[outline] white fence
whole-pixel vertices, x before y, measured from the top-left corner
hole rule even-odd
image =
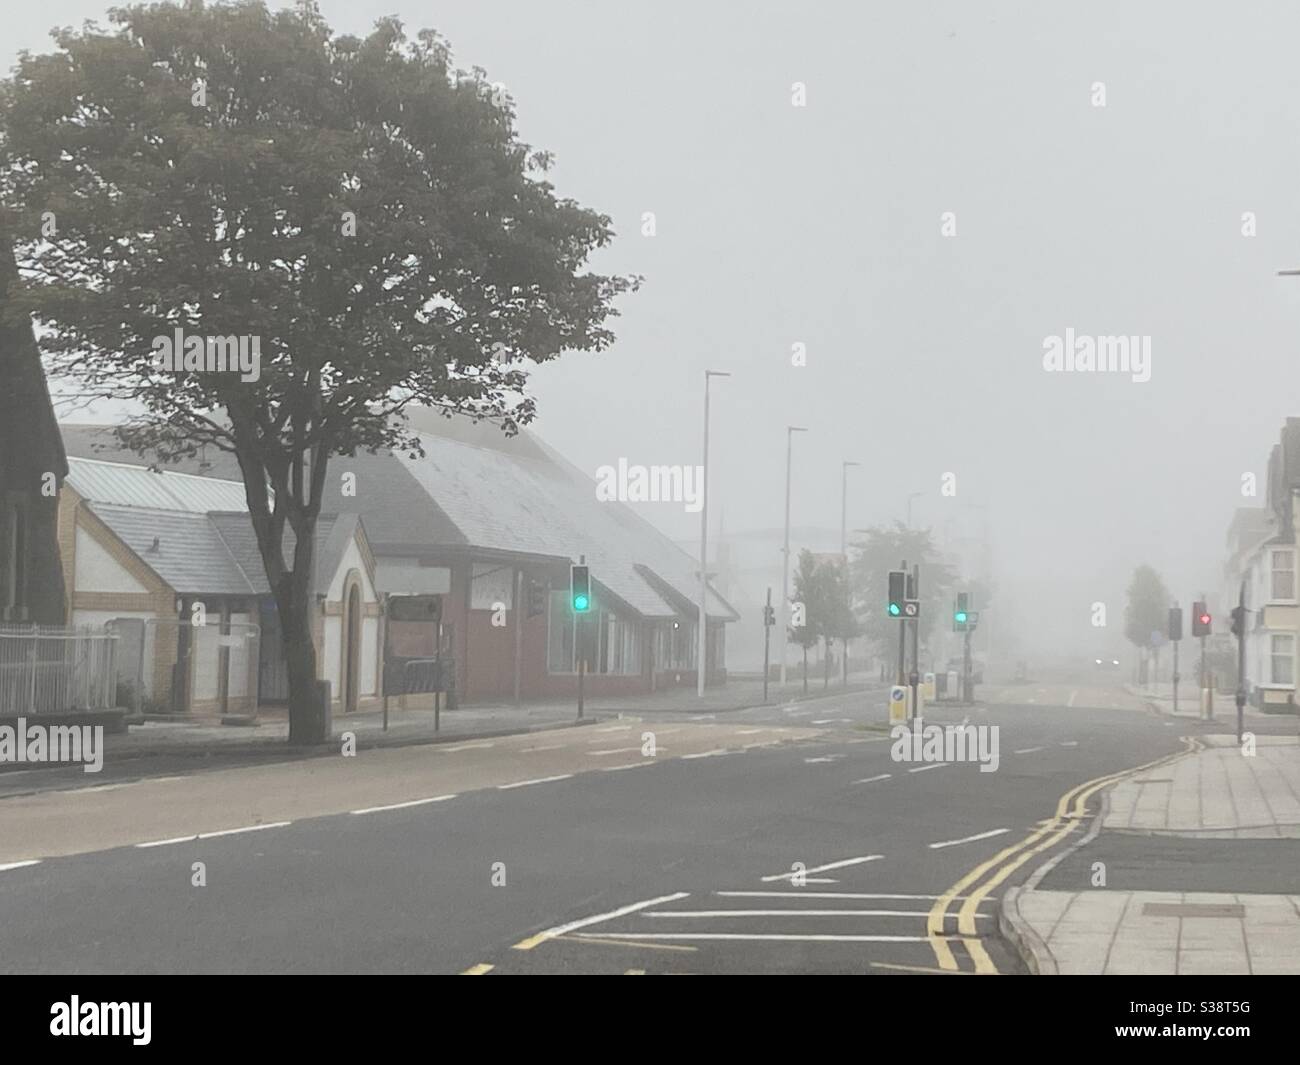
[[[71,630],[32,626],[25,628],[0,626],[0,715],[54,713],[69,711],[114,709],[116,701],[116,637],[98,630],[89,629]]]

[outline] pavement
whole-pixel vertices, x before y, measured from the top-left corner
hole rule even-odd
[[[925,725],[997,728],[1000,746],[995,772],[969,758],[913,758],[884,728],[884,695],[849,691],[813,701],[690,714],[680,705],[575,728],[460,742],[382,748],[241,766],[184,764],[175,773],[109,781],[61,779],[0,799],[0,971],[78,974],[137,972],[754,973],[990,974],[1028,971],[1014,941],[1001,934],[1002,900],[1042,862],[1078,840],[1103,787],[1118,775],[1180,755],[1190,742],[1121,690],[1086,686],[1046,689],[1035,706],[986,698],[975,706],[936,705],[926,710]],[[1233,839],[1222,846],[1276,846],[1290,841]]]
[[[1007,934],[1017,945],[1031,971],[1044,974],[1279,974],[1300,972],[1300,741],[1293,733],[1254,735],[1241,747],[1234,736],[1208,732],[1196,737],[1189,752],[1111,784],[1088,835],[1070,850],[1045,862],[1026,883],[1003,896],[1001,919]]]

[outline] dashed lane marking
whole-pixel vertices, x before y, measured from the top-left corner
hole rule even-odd
[[[730,933],[620,933],[603,933],[604,938],[621,938],[647,940],[726,941],[836,942],[923,943],[929,940],[924,936],[845,934]],[[580,938],[587,938],[587,934],[579,933]]]
[[[939,849],[995,837],[1009,832],[1010,828],[1002,828],[958,839],[931,843],[927,846],[931,849]]]
[[[1035,753],[1044,750],[1045,748],[1041,747],[1034,747],[1017,750],[1012,753],[1019,755],[1022,754]]]
[[[954,763],[939,762],[941,763],[934,763],[912,768],[907,771],[910,773],[917,773],[929,770],[946,767]]]
[[[486,963],[479,963],[464,971],[461,975],[472,975],[470,976],[484,975],[492,971],[496,967],[492,964]]]
[[[496,786],[498,790],[507,790],[544,783],[559,781],[572,778],[573,774],[561,774],[558,775],[515,782]]]
[[[762,882],[770,882],[793,878],[797,875],[809,875],[848,867],[883,859],[883,855],[875,854],[845,859],[803,870],[802,873],[795,871],[786,872],[781,874],[762,877]]]
[[[0,864],[0,872],[21,868],[29,867],[40,864],[40,860],[24,860],[5,864]]]
[[[450,800],[456,798],[456,793],[443,795],[360,809],[349,811],[353,815],[359,815],[407,808]]]
[[[466,750],[483,749],[491,748],[495,746],[494,742],[489,741],[485,742],[467,743],[448,746],[438,746],[434,749],[440,753],[453,753]]]
[[[862,784],[875,782],[890,778],[892,774],[886,773],[871,777],[851,782],[854,784]]]

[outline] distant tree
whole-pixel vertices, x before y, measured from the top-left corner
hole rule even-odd
[[[788,641],[801,646],[803,654],[803,690],[806,695],[808,688],[807,665],[808,650],[816,645],[822,637],[826,618],[825,587],[824,576],[812,552],[805,548],[800,553],[793,583],[792,602],[803,606],[803,626],[791,625],[788,630]]]
[[[534,416],[521,359],[541,363],[573,350],[600,351],[612,342],[613,301],[639,280],[587,272],[588,256],[612,240],[611,219],[558,196],[546,176],[552,158],[518,139],[513,103],[479,71],[454,69],[447,44],[431,29],[410,42],[396,18],[381,18],[367,37],[335,36],[311,0],[272,12],[259,0],[212,4],[196,1],[113,8],[111,33],[92,23],[55,32],[56,55],[21,55],[14,77],[0,86],[0,229],[12,235],[26,289],[13,296],[17,314],[37,316],[51,370],[74,380],[83,396],[124,400],[146,412],[119,434],[125,444],[166,462],[210,445],[237,456],[253,527],[280,618],[289,684],[290,743],[323,739],[316,703],[316,656],[310,621],[315,533],[331,457],[378,449],[420,450],[401,414],[411,403],[498,421],[508,435]],[[161,368],[156,343],[181,329],[185,337],[251,337],[260,341],[260,376]]]
[[[824,687],[828,686],[831,639],[841,640],[841,653],[847,657],[847,642],[861,633],[861,627],[852,609],[852,592],[848,566],[843,558],[822,559],[820,577],[823,583],[822,596],[825,619],[821,629],[826,649]]]
[[[1125,637],[1144,653],[1156,650],[1152,640],[1152,633],[1164,631],[1167,624],[1171,595],[1158,573],[1148,565],[1141,565],[1135,569],[1128,588],[1125,612]]]
[[[955,576],[951,568],[939,560],[929,530],[910,530],[896,521],[892,526],[879,526],[867,530],[865,538],[853,544],[850,569],[854,598],[854,610],[864,633],[881,654],[888,655],[898,642],[898,623],[885,614],[888,571],[898,569],[901,560],[906,559],[909,570],[913,564],[919,564],[922,601],[920,631],[922,641],[926,640],[940,618],[948,624],[951,593]]]

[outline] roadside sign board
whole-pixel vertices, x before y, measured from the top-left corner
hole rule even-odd
[[[907,599],[904,603],[904,616],[910,618],[915,618],[919,616],[920,610],[920,601],[916,599]]]

